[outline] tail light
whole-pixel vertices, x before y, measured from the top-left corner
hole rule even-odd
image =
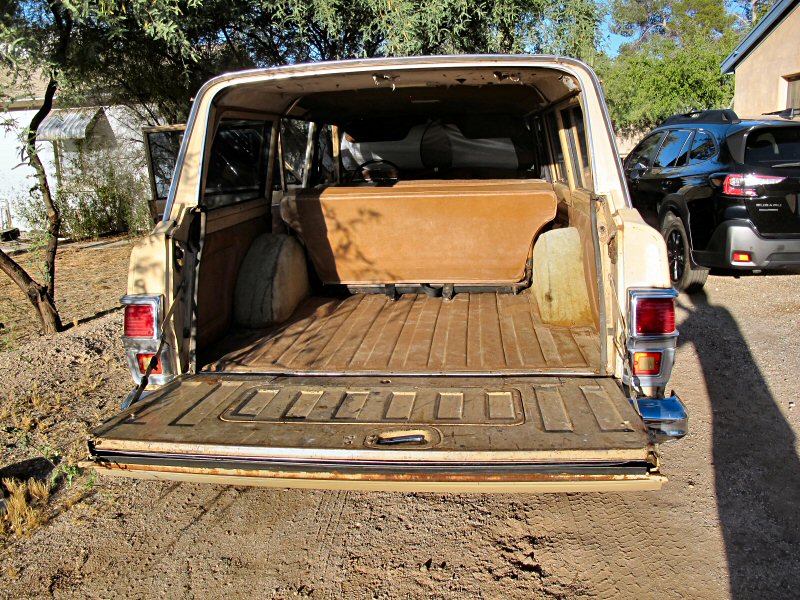
[[[675,316],[674,299],[670,297],[646,297],[638,300],[635,306],[635,313],[634,317],[635,329],[637,335],[658,335],[671,334],[675,332]]]
[[[137,353],[137,362],[140,374],[144,375],[150,362],[156,354],[153,353]],[[155,366],[151,372],[151,375],[159,375],[163,373],[160,357],[156,362]]]
[[[148,338],[152,338],[156,337],[156,305],[151,303],[144,304],[130,304],[125,306],[124,325],[124,337]]]
[[[755,197],[759,195],[756,190],[756,186],[772,185],[785,181],[786,177],[761,175],[753,174],[730,174],[725,177],[723,184],[723,194],[734,196]]]
[[[674,361],[678,333],[675,325],[675,299],[679,293],[672,289],[651,289],[629,290],[628,318],[630,326],[627,339],[627,360],[622,369],[623,383],[627,386],[631,404],[641,417],[653,440],[659,442],[680,438],[687,433],[688,419],[685,408],[675,394],[666,397],[666,391]]]
[[[623,381],[634,389],[644,390],[648,395],[656,397],[662,395],[671,373],[675,353],[677,332],[676,327],[675,305],[676,291],[671,289],[636,289],[629,292],[628,314],[630,327],[627,342],[628,372],[623,374]]]
[[[634,352],[633,356],[632,365],[633,374],[638,376],[647,375],[659,375],[661,367],[662,352]]]
[[[162,335],[163,301],[161,296],[151,295],[126,295],[120,301],[125,306],[123,340],[128,365],[134,383],[138,385],[150,362],[158,351]],[[166,342],[147,383],[155,385],[162,385],[173,379],[172,355],[170,346]]]

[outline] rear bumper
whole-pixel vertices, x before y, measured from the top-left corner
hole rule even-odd
[[[364,468],[350,469],[328,465],[306,465],[304,469],[299,465],[265,465],[261,468],[239,464],[202,464],[189,461],[185,464],[153,464],[149,460],[133,461],[129,458],[123,463],[109,458],[83,462],[81,466],[105,475],[150,480],[175,481],[278,488],[325,489],[374,491],[460,493],[544,493],[624,491],[652,491],[660,489],[667,480],[653,465],[632,465],[627,469],[607,468],[618,472],[603,473],[603,467],[587,467],[585,471],[561,472],[557,470],[513,468],[507,469],[494,465],[491,470],[449,467],[442,470],[401,472],[394,470]]]
[[[759,235],[751,223],[745,220],[723,222],[715,231],[705,251],[693,251],[693,261],[703,267],[744,270],[763,269],[777,269],[791,267],[800,267],[800,238],[765,238]],[[731,261],[733,251],[749,252],[752,256],[752,261],[744,263]]]
[[[678,396],[673,393],[671,397],[663,398],[649,398],[631,399],[631,403],[641,416],[650,433],[654,436],[656,442],[661,442],[683,438],[688,432],[688,414],[685,407]]]

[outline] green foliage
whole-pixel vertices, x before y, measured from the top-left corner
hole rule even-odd
[[[426,0],[288,0],[244,2],[229,0],[62,0],[50,3],[43,0],[11,0],[8,27],[0,30],[0,47],[8,65],[53,65],[59,72],[60,100],[63,106],[70,103],[123,104],[136,109],[151,123],[176,122],[186,118],[190,100],[204,81],[221,72],[246,68],[312,61],[391,55],[534,52],[574,56],[593,62],[598,55],[600,22],[604,16],[604,5],[597,0]],[[67,54],[59,58],[52,52],[62,21],[69,24],[72,39]]]
[[[620,54],[612,64],[606,63],[600,70],[612,119],[619,130],[624,131],[648,129],[654,127],[669,115],[696,109],[728,108],[733,95],[733,77],[720,73],[720,63],[735,46],[736,40],[732,35],[718,41],[700,38],[691,43],[683,45],[671,39],[657,38],[644,43],[635,48],[623,48]]]
[[[775,0],[447,0],[258,0],[251,2],[217,0],[12,0],[0,12],[0,59],[9,65],[51,65],[59,74],[61,103],[127,104],[151,123],[178,122],[187,117],[191,98],[206,79],[226,71],[301,62],[378,56],[460,53],[548,53],[580,57],[601,73],[615,124],[623,130],[650,127],[668,115],[683,110],[728,106],[732,95],[732,80],[719,74],[719,63],[757,19],[764,15]],[[611,16],[611,31],[628,39],[616,59],[600,54],[600,24],[608,12]],[[58,36],[67,26],[72,36],[67,54],[57,53]]]
[[[627,132],[649,129],[670,115],[695,109],[728,108],[733,97],[733,77],[720,73],[720,64],[733,49],[742,35],[750,26],[747,20],[754,7],[756,11],[766,10],[767,2],[738,2],[741,6],[733,13],[723,0],[646,0],[642,2],[631,0],[611,0],[612,32],[628,37],[630,41],[621,47],[618,57],[601,61],[598,70],[603,80],[612,119],[618,129]],[[746,3],[750,12],[743,10]]]
[[[74,239],[89,239],[112,233],[135,233],[151,228],[147,199],[150,192],[148,183],[137,165],[120,160],[113,150],[107,149],[102,151],[78,152],[77,158],[65,168],[66,175],[64,188],[57,191],[55,201],[62,217],[62,230],[64,236]],[[16,200],[17,210],[20,216],[36,230],[46,230],[47,217],[44,205],[34,192],[30,196]]]

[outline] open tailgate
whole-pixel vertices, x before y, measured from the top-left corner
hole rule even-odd
[[[209,373],[179,378],[94,430],[89,441],[91,466],[104,474],[154,479],[166,479],[267,486],[423,491],[483,491],[488,492],[659,489],[663,482],[645,426],[613,379],[584,377],[563,378],[397,377],[390,379],[347,377],[272,377]]]

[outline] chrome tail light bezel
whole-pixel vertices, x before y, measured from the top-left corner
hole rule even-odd
[[[676,326],[672,332],[637,334],[637,315],[639,303],[644,299],[668,299],[674,301],[679,296],[676,289],[646,288],[648,289],[631,289],[628,293],[628,306],[627,315],[629,329],[627,333],[626,358],[628,366],[623,372],[623,383],[633,389],[646,388],[665,388],[671,375],[677,343],[678,331]],[[638,352],[659,352],[661,356],[661,367],[658,373],[646,375],[638,375],[633,372],[634,354]]]
[[[149,305],[153,307],[154,313],[154,331],[152,336],[142,337],[122,336],[126,359],[133,382],[138,386],[141,382],[143,374],[140,370],[137,355],[142,354],[157,354],[163,331],[164,299],[162,295],[124,295],[120,301],[123,306],[134,305]],[[172,351],[169,344],[165,343],[160,354],[160,359],[162,367],[162,373],[158,374],[151,373],[147,384],[157,386],[166,384],[175,377],[173,370]]]

